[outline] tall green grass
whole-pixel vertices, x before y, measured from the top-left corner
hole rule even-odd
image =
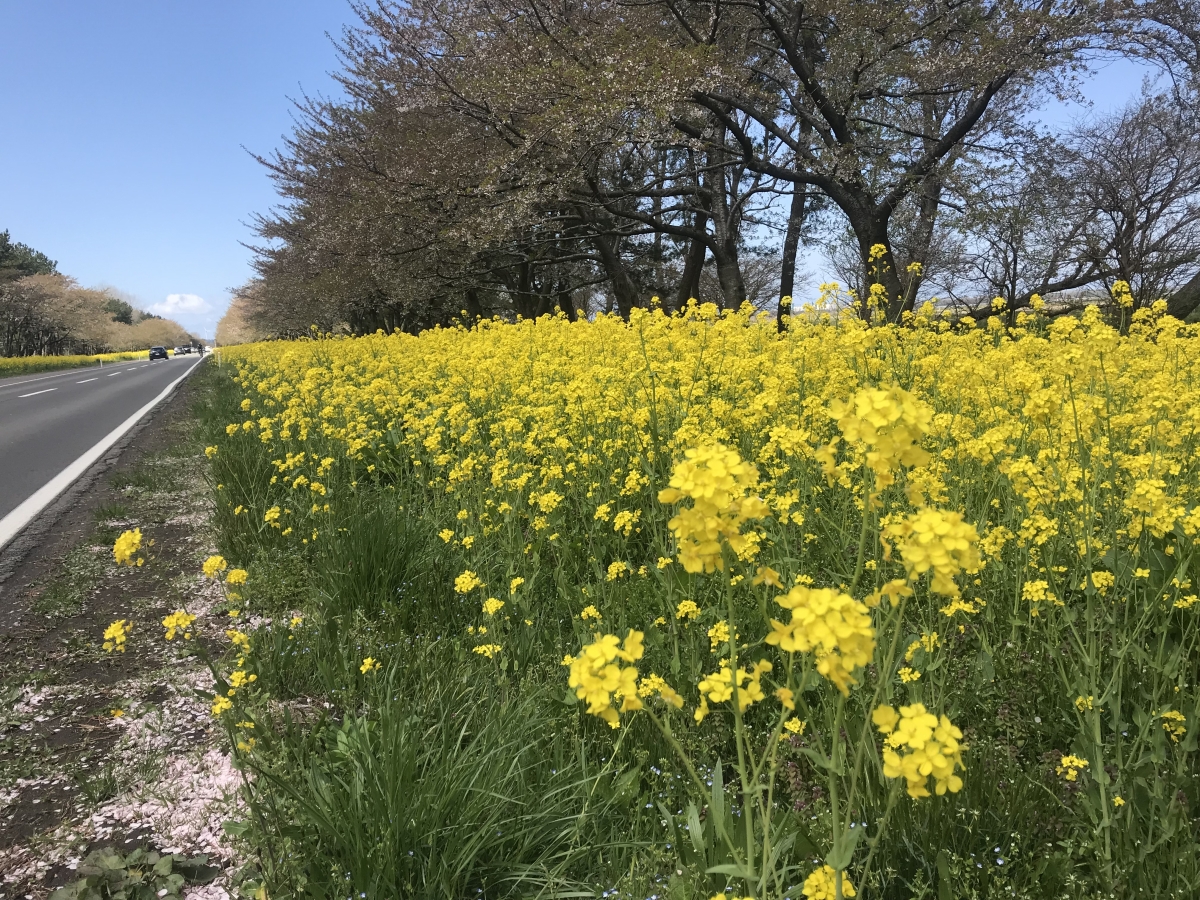
[[[259,758],[272,761],[259,767],[254,814],[265,825],[258,833],[270,882],[279,888],[314,897],[400,897],[445,898],[593,894],[603,879],[619,880],[638,849],[628,837],[628,822],[637,821],[631,797],[612,790],[612,771],[588,755],[575,730],[575,715],[535,683],[506,688],[462,665],[452,648],[432,642],[414,645],[384,670],[368,676],[360,708],[303,727],[294,720],[280,723],[276,744]]]

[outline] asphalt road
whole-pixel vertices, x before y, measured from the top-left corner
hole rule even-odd
[[[147,403],[156,397],[166,386],[198,363],[202,357],[191,355],[165,360],[128,362],[56,373],[44,373],[0,379],[0,520]]]

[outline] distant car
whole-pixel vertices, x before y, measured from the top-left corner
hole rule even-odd
[[[161,359],[166,360],[168,357],[168,351],[163,347],[157,346],[151,348],[149,352],[149,360]]]
[[[183,347],[175,347],[172,353],[176,356],[183,355],[187,353],[187,349]]]

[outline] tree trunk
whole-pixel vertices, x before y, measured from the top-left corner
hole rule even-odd
[[[591,240],[598,253],[601,265],[611,285],[606,306],[606,313],[612,311],[614,300],[618,311],[623,319],[628,320],[632,309],[638,305],[638,291],[619,252],[620,236],[613,233],[610,220],[603,214],[577,204],[576,211],[581,222],[586,224],[591,234]]]
[[[807,195],[806,186],[799,184],[794,184],[783,248],[780,287],[780,296],[777,313],[777,328],[780,333],[786,330],[787,324],[786,320],[792,313],[796,263],[800,234],[805,220]]]
[[[701,236],[693,238],[685,259],[684,267],[677,295],[677,309],[682,311],[687,305],[689,300],[696,299],[699,292],[700,278],[707,252],[707,241]],[[701,211],[696,211],[694,227],[702,233],[706,228],[708,215]]]
[[[943,181],[940,174],[931,174],[922,185],[919,211],[913,247],[913,257],[911,261],[920,264],[920,270],[906,273],[907,278],[902,301],[896,316],[902,316],[904,312],[913,310],[917,294],[924,279],[924,268],[927,262],[943,188]]]
[[[895,260],[887,233],[888,218],[879,209],[873,209],[868,212],[858,213],[849,217],[851,226],[859,243],[860,253],[867,285],[880,284],[884,292],[884,311],[888,321],[898,322],[903,306],[903,287],[897,272]],[[860,298],[860,315],[869,320],[871,315],[870,302],[871,296]],[[874,247],[882,247],[882,253],[873,259],[872,252]]]
[[[578,320],[578,313],[574,305],[572,292],[567,286],[560,285],[557,292],[557,297],[559,309],[564,313],[569,321],[574,322]]]
[[[637,304],[637,290],[617,249],[618,238],[596,233],[593,237],[593,242],[600,256],[601,263],[612,286],[612,296],[616,303],[618,314],[627,321],[632,310]]]
[[[661,229],[655,228],[652,249],[655,278],[655,287],[654,294],[658,297],[661,304],[667,306],[664,296],[666,289],[666,285],[663,252],[663,233]],[[661,152],[658,156],[655,169],[655,187],[661,187],[665,181],[665,167],[666,163],[665,152]],[[652,216],[656,222],[660,221],[662,213],[662,198],[656,193],[652,202]]]
[[[740,215],[730,208],[725,171],[726,154],[723,148],[725,130],[722,126],[717,133],[717,141],[721,146],[711,151],[708,155],[710,170],[704,179],[710,199],[710,207],[713,224],[713,237],[711,245],[723,298],[722,307],[728,309],[737,309],[747,298],[736,245]]]
[[[524,260],[516,266],[517,277],[515,286],[510,283],[509,287],[516,313],[522,318],[533,318],[532,275],[531,266],[528,260]]]
[[[483,315],[483,309],[478,297],[478,293],[476,289],[472,288],[466,292],[465,299],[466,312],[469,317],[474,320],[479,320]]]
[[[1167,313],[1172,316],[1182,321],[1200,308],[1200,273],[1198,273],[1169,297],[1167,303]]]
[[[724,240],[715,242],[713,255],[716,263],[718,279],[721,287],[724,309],[738,309],[747,299],[746,291],[739,261],[735,238],[731,235]]]

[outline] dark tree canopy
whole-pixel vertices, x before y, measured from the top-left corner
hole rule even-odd
[[[247,318],[266,331],[419,329],[464,318],[629,310],[655,302],[674,309],[693,297],[728,308],[748,301],[783,318],[790,312],[800,252],[845,259],[862,314],[895,321],[933,294],[969,313],[1000,295],[1017,308],[1033,295],[1100,296],[1116,280],[1131,281],[1139,304],[1173,294],[1197,269],[1198,140],[1190,112],[1197,90],[1183,77],[1193,3],[1003,0],[699,2],[695,0],[500,0],[484,5],[445,0],[364,1],[355,6],[362,23],[342,36],[344,101],[306,100],[287,143],[263,161],[275,180],[283,203],[258,219],[257,278],[242,290]],[[1068,95],[1093,61],[1134,53],[1171,73],[1169,91],[1148,93],[1112,119],[1096,119],[1076,134],[1047,135],[1029,124],[1040,102]]]
[[[12,242],[8,230],[0,232],[0,281],[7,281],[32,275],[57,274],[57,263],[43,253],[19,242]]]

